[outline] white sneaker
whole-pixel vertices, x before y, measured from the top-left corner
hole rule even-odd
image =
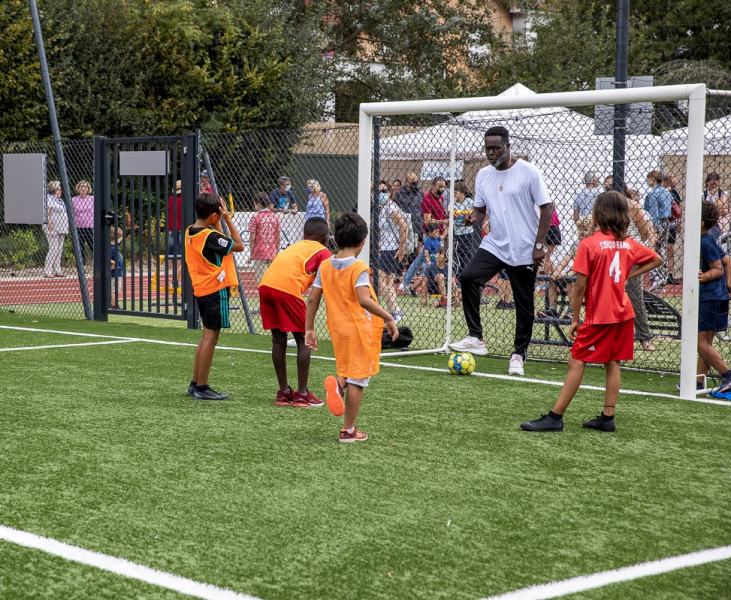
[[[287,347],[291,347],[292,348],[297,347],[297,343],[295,339],[288,339],[287,342]]]
[[[454,350],[460,352],[467,352],[478,355],[483,356],[487,355],[487,352],[484,341],[472,336],[468,336],[460,341],[450,344],[449,347]]]
[[[517,354],[512,354],[510,359],[508,373],[510,375],[517,375],[524,376],[524,370],[523,363],[524,365],[524,360],[521,355]]]
[[[402,292],[407,293],[408,293],[408,291],[403,282],[399,284],[397,289]]]

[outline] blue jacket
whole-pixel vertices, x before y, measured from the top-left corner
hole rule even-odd
[[[661,219],[669,219],[671,215],[673,195],[668,190],[658,185],[651,190],[647,195],[645,200],[644,209],[653,221],[653,225],[657,228],[659,224],[658,221]]]

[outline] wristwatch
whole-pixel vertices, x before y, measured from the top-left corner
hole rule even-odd
[[[536,243],[533,247],[537,250],[544,250],[545,248],[544,244],[542,243]]]

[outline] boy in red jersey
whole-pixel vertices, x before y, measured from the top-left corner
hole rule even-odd
[[[272,358],[279,386],[274,406],[291,406],[297,408],[319,407],[325,403],[308,390],[308,383],[311,353],[304,340],[305,336],[306,305],[303,295],[310,287],[315,279],[320,264],[332,255],[326,247],[328,239],[328,225],[324,218],[314,217],[307,220],[304,227],[304,240],[290,246],[278,254],[262,277],[258,287],[263,328],[272,332]],[[286,360],[287,344],[287,335],[291,331],[297,345],[298,386],[295,391],[288,385]]]
[[[611,191],[599,194],[593,209],[594,224],[598,231],[580,242],[574,262],[573,269],[577,275],[572,302],[573,314],[569,335],[574,341],[565,382],[553,409],[538,419],[522,423],[521,428],[527,431],[563,431],[563,414],[576,394],[581,383],[586,362],[603,363],[606,371],[606,387],[604,410],[597,418],[584,422],[583,427],[608,432],[615,432],[614,411],[620,387],[620,374],[619,361],[633,360],[634,344],[634,311],[625,290],[626,279],[640,276],[663,263],[658,254],[627,237],[627,230],[630,220],[627,200],[619,192]],[[582,304],[585,299],[585,322],[580,326],[579,320]]]

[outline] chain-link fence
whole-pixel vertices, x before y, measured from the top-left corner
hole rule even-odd
[[[486,128],[502,124],[511,132],[511,152],[539,168],[555,206],[545,270],[538,275],[534,292],[535,316],[529,358],[563,361],[569,357],[568,332],[573,251],[597,193],[602,191],[612,170],[612,134],[597,133],[593,107],[573,109],[550,108],[468,113],[452,119],[443,115],[418,115],[394,124],[382,121],[374,144],[374,182],[371,213],[367,215],[372,231],[371,265],[380,300],[415,336],[410,349],[440,348],[449,325],[451,341],[468,335],[460,299],[459,274],[489,232],[489,220],[484,227],[465,226],[464,217],[471,209],[476,175],[487,163],[483,138]],[[358,158],[358,126],[325,124],[296,131],[261,131],[201,135],[200,169],[207,170],[218,192],[233,205],[235,219],[247,247],[237,258],[242,297],[233,297],[232,307],[246,309],[232,312],[232,331],[262,333],[256,286],[266,260],[248,246],[256,194],[264,194],[282,224],[278,250],[301,240],[306,216],[323,214],[332,224],[342,212],[357,210]],[[627,134],[625,182],[632,195],[632,236],[657,248],[666,259],[665,266],[640,280],[631,295],[637,314],[635,368],[678,371],[684,240],[684,209],[686,202],[687,112],[683,106],[660,104],[629,110],[629,122],[644,123],[647,132]],[[9,224],[0,222],[0,309],[72,318],[84,317],[69,235],[64,238],[60,267],[63,278],[45,271],[49,245],[43,226]],[[717,174],[704,183],[705,197],[720,206],[722,217],[714,236],[728,246],[731,170],[731,101],[717,97],[707,110],[705,174]],[[487,283],[481,297],[480,315],[489,353],[506,357],[512,352],[516,316],[514,295],[509,281],[502,273]],[[83,181],[93,182],[93,141],[64,142],[71,189]],[[48,158],[48,180],[59,179],[52,142],[2,144],[3,153],[45,153]],[[453,188],[454,236],[450,247],[445,224]],[[90,245],[84,245],[88,289],[92,291]],[[731,357],[729,340],[720,334],[717,346],[728,361]],[[446,308],[450,256],[452,264],[452,307]],[[456,157],[453,187],[450,181],[452,138]],[[661,178],[658,187],[650,184],[652,174]],[[86,222],[75,213],[78,228]],[[317,328],[327,336],[322,320]],[[267,233],[260,230],[259,244]],[[670,215],[665,214],[670,195]]]
[[[4,190],[0,190],[0,211],[3,217],[0,223],[0,310],[14,311],[65,318],[85,318],[81,288],[72,246],[72,236],[68,224],[68,211],[73,209],[84,258],[84,269],[90,291],[93,262],[93,210],[94,148],[92,140],[62,142],[72,198],[65,199],[61,195],[59,204],[47,197],[40,197],[35,188],[28,187],[27,203],[43,206],[43,225],[6,223]],[[45,154],[47,158],[47,182],[52,185],[61,179],[56,158],[55,143],[50,142],[0,142],[2,154]],[[0,178],[4,181],[13,174],[3,172],[0,164]],[[49,228],[49,201],[52,205]]]
[[[373,227],[379,248],[378,268],[381,302],[415,333],[412,348],[441,348],[449,325],[452,342],[468,335],[458,275],[490,233],[489,217],[481,227],[464,225],[464,217],[473,208],[476,176],[488,163],[485,152],[485,133],[489,127],[502,126],[510,132],[511,154],[535,165],[541,173],[554,207],[547,241],[547,260],[536,278],[534,293],[534,324],[528,356],[533,359],[564,361],[569,359],[573,257],[582,231],[592,232],[592,208],[597,195],[612,186],[613,160],[612,107],[609,107],[609,128],[602,132],[594,117],[594,108],[545,108],[467,113],[434,125],[432,115],[415,115],[400,133],[389,127],[388,135],[381,135],[374,157],[374,178],[379,181]],[[687,107],[670,104],[647,104],[627,110],[625,181],[632,219],[629,235],[656,250],[665,261],[662,267],[629,283],[628,292],[636,314],[636,354],[632,367],[677,372],[680,361],[680,334],[684,245],[698,242],[684,239],[684,208],[689,201],[700,203],[702,198],[686,199]],[[716,203],[722,216],[713,236],[729,250],[731,158],[731,102],[717,98],[707,112],[704,199]],[[507,357],[513,352],[517,310],[510,280],[504,270],[488,282],[482,293],[479,313],[488,353]],[[452,311],[448,319],[445,294],[450,274],[444,263],[452,257]],[[719,332],[717,346],[727,362],[731,356],[730,338]],[[505,180],[514,193],[504,201],[516,202],[528,183]],[[404,217],[409,217],[408,232],[417,231],[417,251],[412,253],[412,240],[402,235]],[[454,236],[450,247],[447,223],[452,188]],[[455,153],[454,184],[450,186],[452,149]],[[446,256],[436,249],[446,247]]]

